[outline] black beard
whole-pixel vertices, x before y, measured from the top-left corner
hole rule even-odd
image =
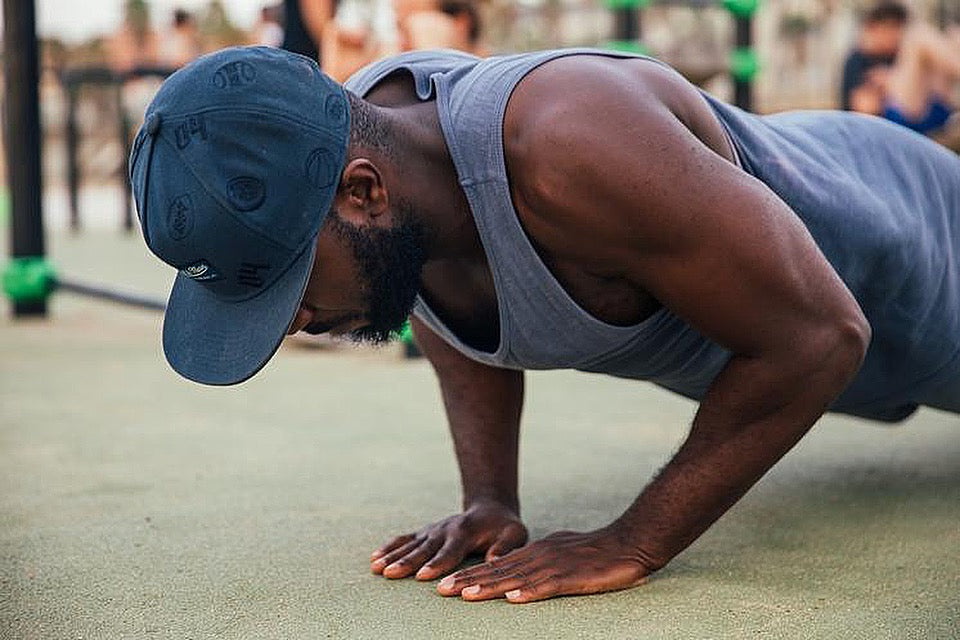
[[[366,314],[367,324],[347,335],[354,341],[379,345],[391,340],[403,326],[412,310],[421,287],[421,274],[425,259],[423,226],[415,221],[409,208],[401,204],[398,208],[397,225],[387,229],[369,226],[359,227],[344,220],[333,210],[330,215],[330,222],[335,232],[350,245],[360,270],[361,286],[365,294],[368,310]]]

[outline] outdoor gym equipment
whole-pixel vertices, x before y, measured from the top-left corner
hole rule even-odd
[[[726,9],[735,19],[735,42],[728,61],[728,70],[734,81],[734,104],[748,111],[753,108],[752,91],[753,81],[760,68],[758,57],[752,43],[752,32],[753,18],[760,4],[760,0],[606,0],[607,5],[614,13],[614,39],[607,44],[611,49],[646,54],[650,52],[642,45],[642,10],[652,5],[681,6],[704,8],[719,5]]]

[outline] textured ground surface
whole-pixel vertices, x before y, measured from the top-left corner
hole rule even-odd
[[[393,351],[326,352],[287,347],[261,375],[239,388],[211,389],[187,384],[166,368],[159,350],[159,315],[63,296],[55,297],[49,322],[0,322],[0,638],[521,638],[960,638],[960,418],[927,410],[897,429],[838,418],[827,418],[727,516],[647,585],[627,592],[517,606],[500,601],[474,605],[435,596],[432,584],[385,580],[368,574],[367,554],[386,538],[449,513],[459,504],[456,473],[431,371],[424,362],[405,362]],[[646,385],[568,372],[530,376],[522,455],[522,497],[526,520],[536,538],[557,529],[589,529],[615,518],[679,443],[694,406]],[[168,276],[145,259],[139,241],[100,230],[76,239],[54,234],[50,251],[65,273],[163,295]]]

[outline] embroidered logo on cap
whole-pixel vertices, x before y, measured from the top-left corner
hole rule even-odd
[[[213,77],[213,82],[218,88],[223,89],[242,86],[252,83],[256,77],[256,71],[253,65],[245,61],[240,60],[228,63],[218,68]]]
[[[185,194],[175,197],[168,208],[167,221],[167,227],[170,237],[179,241],[187,237],[191,232],[193,228],[193,205],[192,200],[189,194]]]
[[[264,281],[262,273],[270,270],[271,265],[263,263],[242,262],[237,272],[237,282],[242,285],[257,288],[264,286]]]
[[[237,210],[246,212],[256,209],[261,206],[265,198],[265,188],[264,184],[260,179],[250,176],[239,176],[230,180],[227,185],[227,196],[231,203]]]
[[[207,132],[205,120],[203,114],[196,114],[188,117],[175,128],[175,136],[178,149],[183,150],[187,148],[195,138],[199,137],[202,140],[207,140]]]
[[[181,269],[180,273],[189,278],[198,281],[207,281],[219,279],[220,275],[211,267],[209,263],[204,260],[200,260]]]

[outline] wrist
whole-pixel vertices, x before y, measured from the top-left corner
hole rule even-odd
[[[625,554],[652,573],[663,568],[673,557],[657,549],[656,545],[651,545],[649,536],[644,535],[639,527],[620,518],[600,530],[602,534],[610,537],[619,546],[623,549]]]
[[[462,503],[462,507],[464,511],[477,507],[493,507],[506,510],[518,516],[520,512],[519,500],[516,495],[511,496],[497,493],[482,493],[478,494],[465,494]]]

